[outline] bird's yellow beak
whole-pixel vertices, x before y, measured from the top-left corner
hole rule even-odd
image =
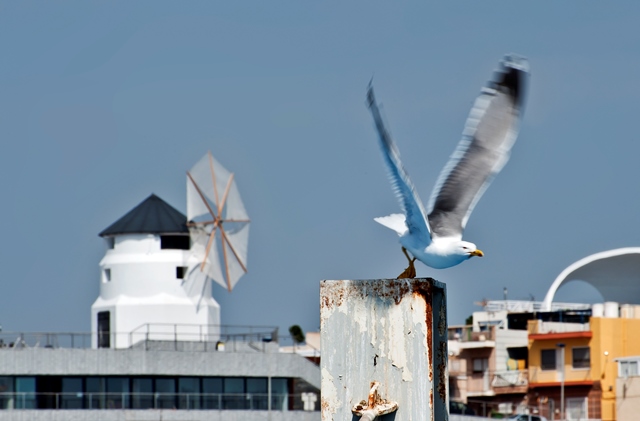
[[[483,257],[484,255],[484,253],[480,250],[478,249],[474,251],[469,253],[472,256]]]

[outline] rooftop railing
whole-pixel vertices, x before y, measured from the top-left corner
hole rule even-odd
[[[535,301],[513,300],[492,300],[485,303],[484,310],[490,312],[502,311],[513,312],[540,312],[542,308],[542,302]],[[568,310],[582,310],[591,308],[591,304],[579,303],[571,303],[551,302],[551,311]]]
[[[181,324],[144,324],[130,332],[0,332],[0,350],[5,350],[31,348],[73,348],[77,349],[98,348],[105,348],[186,351],[228,351],[266,352],[273,349],[277,352],[278,344],[278,328],[270,326],[195,325]]]

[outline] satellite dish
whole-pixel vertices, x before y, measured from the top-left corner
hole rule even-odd
[[[234,175],[217,162],[209,151],[187,173],[187,218],[192,244],[191,249],[199,263],[189,268],[189,276],[200,277],[204,275],[231,291],[243,274],[247,272],[247,251],[250,221],[243,204],[234,180]]]

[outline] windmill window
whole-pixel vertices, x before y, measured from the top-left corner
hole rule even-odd
[[[177,266],[179,267],[176,267],[176,278],[179,279],[184,279],[186,276],[188,267],[181,266]]]
[[[161,245],[161,249],[173,249],[190,250],[190,240],[189,236],[185,235],[160,235]]]

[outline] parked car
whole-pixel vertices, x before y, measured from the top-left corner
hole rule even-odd
[[[546,417],[536,415],[526,414],[517,414],[509,417],[507,420],[512,421],[547,421]]]
[[[465,404],[461,402],[450,401],[449,406],[449,413],[452,414],[475,415],[476,415],[475,411],[469,407]]]

